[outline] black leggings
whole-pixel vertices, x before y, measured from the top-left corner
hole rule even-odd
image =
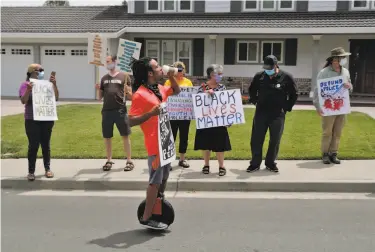
[[[172,120],[170,121],[173,135],[174,136],[174,140],[176,141],[177,133],[179,129],[179,138],[180,142],[179,147],[179,153],[185,154],[187,150],[188,142],[189,130],[190,124],[190,120]]]
[[[44,165],[46,171],[50,169],[50,142],[52,131],[54,125],[54,121],[43,121],[25,120],[25,128],[29,143],[28,148],[28,167],[29,173],[34,174],[35,170],[37,155],[39,149],[39,145],[41,145]]]

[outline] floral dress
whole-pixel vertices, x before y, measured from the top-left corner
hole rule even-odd
[[[215,152],[223,152],[231,150],[231,145],[227,127],[223,126],[218,127],[209,128],[201,129],[197,129],[196,132],[194,150],[207,150]],[[205,83],[198,89],[198,93],[202,93],[210,89],[207,83]],[[219,83],[216,88],[211,89],[214,91],[222,91],[226,90],[225,85]]]

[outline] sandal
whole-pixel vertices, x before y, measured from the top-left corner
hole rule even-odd
[[[28,180],[30,181],[34,181],[35,179],[35,175],[31,173],[29,173],[27,177]]]
[[[51,170],[47,170],[45,173],[45,177],[48,178],[53,178],[54,176],[53,172]]]
[[[186,160],[180,160],[178,164],[179,166],[185,168],[189,168],[190,166]]]
[[[103,167],[102,166],[104,172],[105,171],[110,171],[112,167],[112,166],[114,163],[115,162],[107,161]]]
[[[202,173],[205,174],[209,174],[210,172],[210,167],[208,166],[204,166],[202,169]]]
[[[134,165],[132,161],[127,161],[126,166],[124,169],[124,171],[132,171],[134,169]]]
[[[226,169],[222,167],[220,167],[219,170],[219,176],[222,176],[226,175]]]

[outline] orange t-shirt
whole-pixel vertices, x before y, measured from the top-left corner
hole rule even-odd
[[[143,86],[140,86],[137,91],[133,94],[131,107],[128,115],[135,116],[139,116],[151,111],[153,107],[161,103],[161,102],[154,93],[150,90]],[[154,116],[140,125],[144,135],[144,142],[149,156],[158,155],[159,151],[158,142],[158,116]],[[159,84],[158,87],[162,96],[162,102],[166,102],[169,96],[173,95],[173,89],[170,87],[163,86]]]

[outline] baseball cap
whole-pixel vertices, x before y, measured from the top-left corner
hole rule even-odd
[[[266,69],[273,69],[275,65],[277,65],[278,60],[277,59],[274,55],[269,55],[264,58],[264,63],[263,68]]]

